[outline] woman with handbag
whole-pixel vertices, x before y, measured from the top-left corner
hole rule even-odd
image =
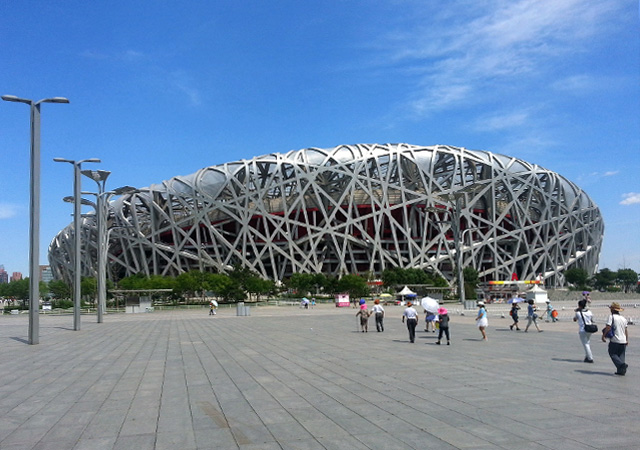
[[[587,301],[584,299],[578,302],[578,308],[574,311],[577,311],[573,319],[574,322],[578,322],[579,328],[579,337],[585,351],[585,355],[584,363],[593,363],[593,357],[590,345],[590,340],[592,333],[597,332],[597,326],[593,322],[593,317],[592,312],[587,309]]]

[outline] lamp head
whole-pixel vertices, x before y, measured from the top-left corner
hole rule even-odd
[[[97,182],[101,182],[104,181],[108,178],[111,173],[110,171],[100,170],[82,170],[81,173],[91,179]]]

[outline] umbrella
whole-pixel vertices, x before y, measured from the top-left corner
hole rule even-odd
[[[209,302],[217,308],[218,306],[218,302],[215,300],[211,300],[211,302]]]
[[[507,303],[510,304],[523,302],[524,300],[525,299],[518,297],[513,298],[509,299]]]
[[[394,297],[390,294],[387,293],[383,293],[379,296],[382,298],[389,298]]]
[[[434,314],[438,311],[439,305],[438,301],[437,300],[427,296],[422,299],[421,302],[422,307],[427,311]]]

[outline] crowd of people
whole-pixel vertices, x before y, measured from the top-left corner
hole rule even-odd
[[[625,376],[628,366],[625,361],[625,354],[628,341],[627,319],[619,313],[624,310],[616,301],[609,306],[610,314],[602,331],[602,342],[609,341],[608,350],[609,355],[616,368],[616,375]],[[579,331],[579,337],[585,352],[584,363],[594,363],[593,354],[590,347],[591,336],[598,330],[594,322],[594,317],[588,306],[591,298],[584,295],[578,303],[573,321],[578,323]],[[443,336],[446,337],[447,345],[451,345],[449,326],[450,320],[447,308],[441,307],[434,311],[425,311],[425,332],[438,330],[437,345],[441,345]],[[366,302],[362,298],[356,316],[360,318],[360,332],[368,332],[368,320],[371,315],[375,316],[376,328],[378,332],[384,332],[384,321],[385,311],[377,298],[370,313],[367,308]],[[402,322],[406,324],[408,331],[410,343],[414,343],[420,315],[410,300],[406,305],[402,315]],[[478,312],[475,319],[483,341],[487,341],[488,314],[484,301],[477,302]],[[526,300],[527,310],[527,324],[523,332],[527,332],[532,324],[538,332],[542,332],[538,324],[539,310],[534,300]],[[513,322],[508,328],[520,330],[518,313],[521,309],[518,302],[514,302],[509,313]],[[547,299],[545,313],[547,322],[554,322],[558,320],[556,311]]]

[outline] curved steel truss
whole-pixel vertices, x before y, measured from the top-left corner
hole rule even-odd
[[[265,277],[280,280],[296,272],[336,274],[371,272],[377,274],[391,267],[423,268],[453,281],[458,248],[463,267],[474,266],[483,280],[509,278],[514,271],[522,279],[542,275],[549,285],[563,284],[562,272],[569,267],[581,267],[592,273],[596,270],[605,226],[599,209],[582,189],[558,174],[513,157],[449,146],[424,147],[403,144],[341,146],[330,149],[311,148],[280,154],[276,153],[205,168],[189,176],[175,178],[118,198],[109,204],[108,233],[108,273],[112,280],[137,273],[173,276],[192,269],[224,271],[239,263]],[[71,224],[55,237],[49,248],[50,263],[58,277],[72,279],[73,231]],[[83,254],[83,275],[95,274],[97,243],[95,220],[85,217],[82,232],[86,248]]]

